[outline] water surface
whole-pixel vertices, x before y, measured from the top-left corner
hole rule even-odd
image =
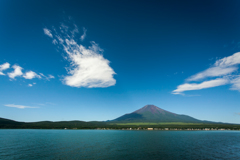
[[[99,130],[32,130],[28,129],[22,130],[12,130],[4,129],[0,131],[0,159],[70,159],[235,159],[240,159],[240,131],[145,131]]]

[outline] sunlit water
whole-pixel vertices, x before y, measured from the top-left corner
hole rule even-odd
[[[0,159],[70,159],[150,159],[227,159],[240,159],[240,131],[133,131],[111,130],[9,130],[0,130]]]

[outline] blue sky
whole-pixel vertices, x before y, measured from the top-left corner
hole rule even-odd
[[[81,120],[88,121],[97,120],[101,121],[113,119],[127,113],[137,110],[147,104],[153,104],[161,108],[175,113],[189,115],[198,119],[234,123],[240,123],[240,77],[239,73],[240,57],[240,16],[239,12],[240,2],[236,0],[228,1],[145,1],[98,1],[59,1],[1,0],[0,6],[0,117],[27,122],[49,120],[55,121],[64,120]]]

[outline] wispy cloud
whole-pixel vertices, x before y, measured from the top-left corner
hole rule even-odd
[[[12,67],[14,70],[15,71],[8,73],[9,78],[13,79],[18,76],[22,76],[23,75],[22,70],[23,68],[17,65],[15,65]]]
[[[54,76],[50,74],[47,76],[46,76],[42,73],[39,74],[39,75],[49,81],[50,79],[54,79],[55,77]]]
[[[233,90],[237,90],[240,91],[240,76],[239,76],[236,78],[231,80],[230,82],[232,85],[233,86],[229,89]]]
[[[87,30],[83,27],[83,33],[81,37],[79,38],[83,41],[85,39]]]
[[[40,108],[38,107],[34,107],[21,105],[9,104],[4,105],[7,107],[12,107],[21,109],[30,108]]]
[[[55,77],[52,75],[48,75],[49,80],[50,79],[54,79]]]
[[[91,42],[91,46],[87,47],[83,46],[84,45],[79,44],[75,34],[78,33],[70,30],[70,27],[66,27],[66,25],[62,25],[58,28],[60,29],[59,33],[55,28],[53,30],[55,34],[53,34],[53,39],[57,41],[58,47],[62,48],[66,53],[66,57],[70,62],[70,66],[67,70],[68,75],[63,77],[63,83],[69,86],[76,87],[85,87],[89,88],[100,87],[107,87],[115,85],[116,81],[113,77],[114,74],[116,74],[112,68],[109,65],[110,62],[102,56],[103,50],[93,41]],[[82,40],[86,37],[86,32],[84,36],[84,33],[80,39]],[[74,25],[76,31],[76,25]],[[50,31],[49,29],[45,28]]]
[[[189,81],[196,81],[204,79],[210,77],[216,77],[225,75],[230,74],[235,71],[238,70],[238,67],[226,67],[228,68],[222,67],[218,67],[219,66],[215,67],[212,67],[204,71],[192,76],[186,80]]]
[[[57,105],[55,103],[47,102],[45,103],[32,103],[34,104],[40,106],[38,105],[42,106],[46,106]]]
[[[46,28],[43,29],[43,30],[45,34],[49,36],[51,38],[53,38],[53,36],[51,32],[51,31]]]
[[[186,83],[178,86],[177,89],[172,92],[174,94],[182,94],[182,92],[186,91],[195,90],[199,90],[207,88],[210,88],[218,86],[224,85],[229,83],[229,80],[222,78],[217,79],[208,81],[205,81],[199,84],[193,83]]]
[[[2,71],[6,70],[6,69],[10,68],[10,64],[7,62],[1,65],[0,66],[0,75],[5,75]]]
[[[239,68],[237,67],[240,63],[240,52],[238,52],[230,56],[217,60],[214,64],[214,65],[209,68],[186,79],[187,83],[178,86],[177,89],[172,92],[174,94],[183,94],[183,92],[191,90],[197,90],[214,87],[228,84],[232,84],[231,90],[236,90],[240,91],[240,76],[237,72]],[[204,81],[200,83],[199,84],[195,83],[189,83],[193,81]],[[209,80],[204,80],[206,79],[213,78],[215,77],[217,79]]]

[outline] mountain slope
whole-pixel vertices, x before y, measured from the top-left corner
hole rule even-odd
[[[153,105],[147,105],[142,108],[133,112],[119,117],[111,121],[114,122],[180,122],[193,123],[197,123],[201,122],[201,121],[186,115],[181,115],[170,112],[162,109]]]

